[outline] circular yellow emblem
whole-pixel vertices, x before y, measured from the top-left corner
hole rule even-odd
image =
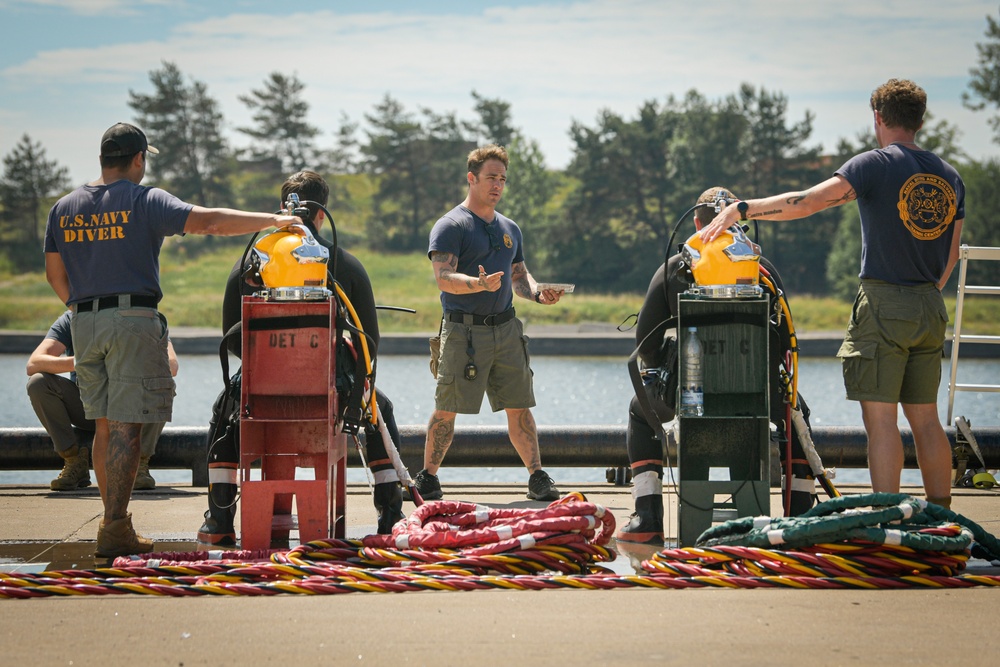
[[[934,175],[923,173],[910,177],[900,190],[900,196],[897,206],[901,220],[914,237],[921,240],[931,240],[939,237],[954,220],[957,210],[957,197],[951,186],[946,180]]]
[[[505,233],[503,237],[503,240],[505,247],[509,249],[512,248],[513,244],[512,240],[509,234]]]

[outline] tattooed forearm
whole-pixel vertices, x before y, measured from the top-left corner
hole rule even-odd
[[[533,294],[528,281],[528,271],[524,262],[519,262],[512,265],[512,288],[517,295],[527,299],[533,299]]]
[[[470,293],[481,291],[485,286],[485,278],[482,274],[476,279],[465,274],[457,273],[458,263],[458,258],[451,253],[435,251],[431,253],[430,257],[436,271],[435,278],[440,283],[448,283],[454,286],[455,294],[464,291]]]

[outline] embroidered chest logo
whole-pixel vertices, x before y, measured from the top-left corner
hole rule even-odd
[[[506,233],[503,236],[503,243],[505,247],[509,249],[513,247],[513,243],[510,235]]]
[[[897,208],[901,219],[906,227],[914,237],[920,240],[932,240],[938,238],[954,220],[957,210],[957,204],[955,192],[947,181],[937,176],[929,174],[916,174],[908,179],[901,189]]]

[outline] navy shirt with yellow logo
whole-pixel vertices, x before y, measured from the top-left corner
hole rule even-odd
[[[835,172],[844,177],[854,189],[859,207],[862,227],[862,256],[860,278],[881,280],[899,285],[913,285],[938,282],[946,267],[954,233],[954,223],[965,218],[965,185],[957,172],[949,163],[929,151],[913,150],[893,143],[886,147],[856,155]]]
[[[84,185],[59,200],[49,213],[44,244],[45,253],[58,252],[65,266],[69,281],[70,295],[67,305],[103,296],[122,294],[146,294],[161,298],[158,257],[165,236],[181,234],[192,206],[161,189],[138,185],[126,180],[119,180],[107,185]]]
[[[436,222],[430,234],[428,257],[435,252],[445,252],[456,256],[458,260],[457,272],[472,276],[479,276],[478,266],[483,266],[487,274],[503,272],[500,290],[493,292],[480,292],[458,295],[445,292],[440,293],[443,311],[455,311],[485,316],[504,312],[512,306],[513,296],[511,275],[512,264],[524,262],[521,229],[511,220],[497,212],[493,221],[487,222],[462,205],[456,207]]]

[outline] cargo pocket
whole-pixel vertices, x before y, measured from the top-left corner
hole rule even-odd
[[[842,370],[845,387],[849,395],[854,391],[866,394],[875,393],[878,388],[878,366],[876,354],[878,343],[874,341],[857,341],[845,340],[836,356],[842,360]]]
[[[431,373],[434,378],[437,378],[437,373],[439,365],[439,361],[441,344],[441,337],[440,335],[429,338],[429,342],[430,360],[429,364]]]
[[[176,393],[174,380],[170,377],[154,377],[143,379],[143,386],[147,393],[150,399],[146,406],[143,410],[143,414],[170,412],[172,408],[173,399]]]
[[[528,336],[522,333],[520,337],[524,354],[526,367],[533,377],[534,372],[530,365],[529,338]]]
[[[435,391],[435,398],[437,402],[445,401],[454,395],[456,391],[455,384],[455,375],[439,375],[437,378],[437,383]]]

